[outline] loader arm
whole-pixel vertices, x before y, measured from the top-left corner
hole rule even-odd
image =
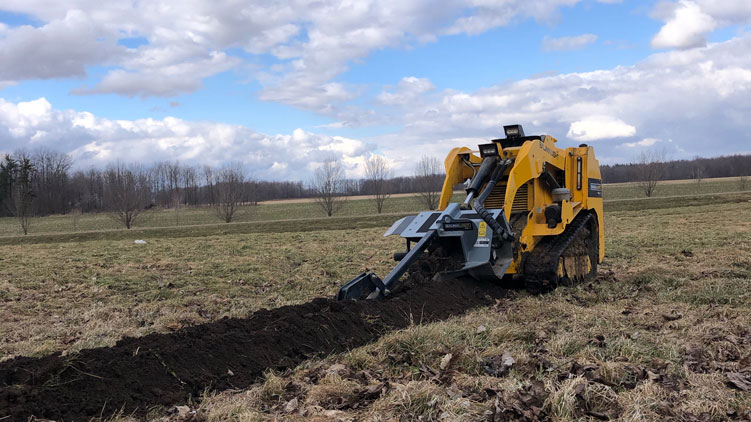
[[[506,215],[511,215],[511,210],[515,196],[520,187],[531,180],[539,178],[542,174],[544,165],[551,165],[559,169],[564,169],[565,163],[565,156],[554,145],[553,139],[547,135],[545,142],[539,141],[527,142],[522,146],[518,148],[518,152],[515,157],[514,164],[509,173],[504,204]],[[509,147],[508,152],[513,154],[515,150]]]
[[[466,147],[458,147],[452,149],[447,156],[444,163],[445,167],[446,175],[443,186],[439,203],[438,210],[443,211],[449,204],[453,195],[453,188],[458,184],[464,182],[467,178],[472,178],[475,172],[473,168],[466,164],[468,160],[471,164],[479,165],[483,159],[473,154],[471,149]]]

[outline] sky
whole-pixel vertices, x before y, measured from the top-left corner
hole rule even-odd
[[[186,164],[219,166],[240,162],[252,177],[265,180],[308,180],[316,167],[329,158],[341,160],[349,177],[363,176],[363,160],[374,155],[384,155],[396,175],[410,175],[420,156],[444,157],[453,146],[476,146],[503,135],[502,125],[522,124],[527,135],[548,134],[557,138],[560,148],[590,143],[602,165],[633,162],[641,151],[657,149],[673,160],[751,152],[751,0],[444,0],[396,0],[182,1],[4,0],[0,5],[0,154],[43,148],[70,154],[77,170],[117,163],[149,163],[168,160]]]

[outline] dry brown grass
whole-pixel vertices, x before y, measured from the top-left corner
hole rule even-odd
[[[339,375],[335,396],[366,387],[358,373],[367,372],[371,382],[389,384],[376,401],[362,401],[357,408],[343,408],[326,415],[317,410],[322,399],[303,399],[294,414],[266,408],[265,415],[273,419],[294,420],[302,416],[325,415],[332,420],[406,421],[411,420],[499,420],[499,408],[514,409],[535,380],[543,381],[545,395],[538,418],[557,421],[596,420],[595,416],[628,421],[697,420],[729,420],[751,410],[751,395],[728,387],[726,373],[750,364],[751,354],[751,296],[748,291],[751,268],[751,204],[736,204],[717,209],[706,206],[683,209],[652,210],[641,213],[612,213],[607,217],[608,255],[597,282],[534,297],[521,292],[491,308],[477,310],[448,321],[413,327],[386,335],[374,344],[308,364],[281,377],[300,386],[302,396],[330,391],[319,381],[305,380],[310,366],[342,365],[348,369]],[[484,366],[492,357],[508,353],[516,360],[510,371],[499,377],[487,375]],[[203,408],[212,412],[224,407],[221,393]],[[443,370],[440,363],[450,352],[450,362]],[[732,222],[727,229],[717,225],[722,221]]]
[[[502,420],[503,412],[520,410],[539,399],[539,409],[525,408],[536,418],[561,421],[590,420],[603,415],[626,421],[727,420],[751,410],[751,395],[728,387],[726,374],[751,365],[751,202],[608,213],[606,217],[607,257],[595,282],[535,297],[521,292],[492,306],[443,322],[415,326],[385,335],[379,341],[343,354],[312,360],[286,373],[268,373],[265,380],[244,391],[212,393],[193,406],[198,421],[298,420],[437,420]],[[305,301],[314,296],[333,294],[339,284],[367,266],[384,275],[391,266],[390,253],[402,246],[398,240],[380,238],[380,228],[355,231],[259,234],[157,240],[141,248],[124,241],[95,241],[78,244],[45,244],[6,247],[0,265],[0,348],[3,358],[111,344],[119,338],[213,320],[226,315],[244,315],[255,309]],[[516,361],[507,372],[488,375],[504,353]],[[153,418],[180,419],[161,410]]]
[[[192,238],[168,238],[151,240],[145,245],[135,245],[132,240],[101,241],[3,246],[0,268],[0,361],[17,355],[36,356],[55,351],[71,352],[86,348],[111,345],[124,336],[140,336],[153,332],[169,332],[184,326],[209,322],[225,316],[244,316],[262,307],[270,308],[307,301],[313,297],[334,295],[339,286],[366,267],[385,273],[392,264],[391,253],[403,245],[395,238],[382,238],[382,229],[361,229],[355,242],[352,233],[344,230],[298,233],[243,234]]]

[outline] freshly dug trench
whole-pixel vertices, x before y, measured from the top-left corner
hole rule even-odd
[[[372,342],[388,330],[403,328],[411,324],[441,320],[490,302],[506,294],[498,285],[462,279],[427,282],[426,271],[435,272],[434,262],[417,262],[418,271],[413,271],[402,289],[385,301],[341,302],[320,298],[307,303],[256,312],[246,319],[226,318],[213,323],[189,327],[172,334],[153,334],[138,338],[125,338],[112,347],[84,350],[73,356],[62,356],[58,353],[40,358],[21,357],[0,363],[0,421],[25,421],[31,417],[70,421],[87,420],[92,417],[109,416],[121,410],[126,414],[143,414],[150,406],[182,403],[199,396],[207,389],[220,390],[246,387],[258,380],[265,370],[290,368],[313,356],[344,351]]]

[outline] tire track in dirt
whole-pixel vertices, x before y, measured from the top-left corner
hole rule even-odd
[[[0,418],[3,422],[26,421],[31,417],[70,421],[87,420],[92,417],[109,416],[122,409],[125,414],[143,415],[150,406],[179,404],[200,396],[207,388],[219,391],[231,388],[244,388],[259,380],[265,370],[290,368],[311,357],[344,351],[372,342],[388,331],[406,327],[413,323],[430,322],[461,314],[472,308],[488,304],[507,293],[497,285],[462,279],[428,282],[415,271],[402,290],[385,301],[342,302],[321,298],[303,304],[258,311],[246,319],[226,318],[212,323],[186,328],[172,334],[153,334],[138,338],[125,338],[112,347],[83,350],[75,356],[62,356],[58,353],[39,358],[20,357],[0,363]],[[423,263],[423,268],[434,272],[432,265]]]

